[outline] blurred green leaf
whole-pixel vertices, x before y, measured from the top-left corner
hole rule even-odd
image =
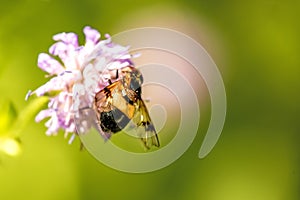
[[[20,111],[19,116],[12,102],[10,101],[5,102],[0,104],[0,135],[6,135],[6,134],[16,138],[19,137],[19,136],[22,131],[26,126],[34,117],[37,113],[45,107],[48,102],[48,97],[41,97],[33,99],[30,103],[29,103],[27,107]]]
[[[28,123],[33,119],[36,114],[46,106],[49,100],[49,98],[47,97],[39,97],[34,99],[28,104],[29,105],[22,110],[21,110],[11,130],[12,131],[11,134],[15,137],[19,137],[19,136],[22,132]]]
[[[7,138],[3,137],[5,138],[0,138],[0,152],[2,152],[7,155],[12,156],[16,156],[20,154],[21,152],[21,148],[20,141],[19,141],[15,139],[9,138]]]
[[[10,101],[0,102],[0,135],[4,135],[8,130],[14,122],[14,121],[17,117],[17,112],[12,102]]]

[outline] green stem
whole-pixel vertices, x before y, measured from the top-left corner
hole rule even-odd
[[[14,137],[19,137],[20,135],[27,125],[42,108],[48,103],[49,99],[48,97],[40,97],[34,99],[29,103],[27,107],[26,107],[19,113],[17,118],[13,126],[10,130],[10,135]]]

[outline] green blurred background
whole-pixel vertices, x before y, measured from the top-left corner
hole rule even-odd
[[[185,154],[173,164],[161,170],[145,174],[128,174],[111,169],[98,162],[87,152],[78,150],[78,142],[70,146],[60,133],[58,137],[46,137],[43,123],[36,124],[33,120],[26,128],[21,135],[22,154],[13,158],[0,153],[0,199],[152,199],[256,200],[300,200],[300,165],[299,142],[300,85],[299,81],[300,69],[299,55],[300,51],[300,2],[291,0],[283,1],[185,1],[181,0],[171,1],[137,1],[129,0],[111,1],[89,0],[84,1],[58,0],[14,0],[10,1],[0,0],[0,101],[11,100],[19,112],[29,103],[24,101],[24,97],[28,90],[36,88],[45,82],[44,73],[36,65],[38,53],[47,51],[52,42],[52,34],[64,31],[78,32],[83,42],[82,28],[88,24],[103,33],[114,34],[133,27],[152,26],[162,26],[172,28],[188,34],[199,41],[204,46],[215,61],[223,76],[228,100],[228,107],[226,123],[220,139],[213,151],[203,160],[196,158],[208,123],[209,115],[208,109],[203,108],[202,119],[197,138]]]

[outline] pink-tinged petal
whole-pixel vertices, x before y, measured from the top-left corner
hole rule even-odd
[[[42,96],[46,93],[52,91],[58,91],[63,89],[65,85],[66,84],[62,78],[63,77],[57,76],[59,77],[55,77],[51,79],[45,84],[36,89],[33,93],[34,93],[38,96]]]
[[[57,133],[58,129],[60,128],[58,118],[56,114],[57,113],[52,113],[51,117],[45,124],[46,127],[48,127],[48,130],[46,131],[46,135],[51,135],[55,133]]]
[[[51,116],[51,113],[52,111],[48,109],[47,110],[43,110],[39,112],[35,118],[35,121],[38,122],[39,122],[46,118]]]
[[[99,80],[98,76],[96,80],[96,78],[91,76],[91,77],[84,80],[84,83],[86,91],[89,91],[94,92],[95,88],[96,90],[97,84],[99,81]]]
[[[84,67],[89,63],[92,61],[93,61],[100,58],[101,57],[105,58],[104,57],[104,56],[105,55],[101,56],[102,52],[102,48],[95,49],[94,47],[92,48],[87,47],[91,45],[87,45],[86,44],[85,49],[86,54],[82,60],[82,66],[84,66]]]
[[[31,92],[33,91],[29,90],[26,95],[25,97],[25,101],[27,101],[31,95],[33,93]]]
[[[106,37],[104,38],[110,39],[111,38],[110,34],[106,33],[104,36]]]
[[[36,89],[33,93],[37,95],[38,96],[42,96],[47,92],[48,92],[50,88],[47,86],[49,86],[47,83],[43,85]]]
[[[56,60],[47,54],[45,53],[40,53],[38,57],[38,66],[43,70],[47,72],[51,75],[55,74],[59,74],[63,72],[64,70],[63,66]]]
[[[57,100],[61,103],[64,104],[66,101],[68,97],[68,93],[63,91],[64,92],[62,92],[57,96]]]
[[[71,84],[75,82],[81,81],[82,79],[82,74],[81,72],[77,70],[73,70],[70,74],[70,72],[67,73],[66,71],[58,76],[57,78],[61,80],[62,83],[67,84],[65,85]]]
[[[55,43],[49,48],[49,53],[56,56],[59,56],[63,61],[71,55],[72,55],[72,52],[76,51],[78,48],[78,39],[76,34],[72,33],[60,33],[62,34],[58,34],[53,37],[54,40],[59,41]]]
[[[120,57],[125,54],[127,54],[129,47],[119,46],[121,45],[116,45],[112,48],[106,48],[107,52],[108,52],[114,55],[114,58],[116,58]]]
[[[106,59],[102,57],[101,57],[97,59],[96,59],[94,63],[94,68],[95,66],[96,71],[101,72],[105,69],[106,65]]]
[[[50,88],[51,87],[53,88],[49,91],[53,90],[55,91],[59,90],[63,90],[65,86],[67,83],[65,82],[63,77],[62,76],[58,76],[53,78],[48,82]]]
[[[132,58],[133,57],[129,54],[124,54],[126,55],[119,56],[119,59],[124,60]]]
[[[60,33],[53,36],[53,39],[56,41],[61,41],[66,44],[71,45],[77,48],[78,46],[78,36],[74,33],[70,32],[72,33]]]
[[[119,69],[129,66],[131,64],[129,62],[125,61],[126,62],[121,62],[119,65]]]
[[[86,26],[83,31],[85,35],[86,39],[86,43],[92,42],[92,43],[96,44],[99,40],[101,35],[100,34],[98,31],[88,26]]]
[[[133,54],[132,53],[131,58],[137,58],[141,56],[141,53],[139,52]]]
[[[78,52],[72,45],[68,45],[62,42],[58,42],[54,44],[49,48],[49,53],[55,56],[58,56],[63,62],[66,68],[70,67],[71,68],[73,69],[76,68],[76,59],[75,57],[77,56]]]
[[[73,122],[73,115],[74,117],[73,113],[71,113],[68,109],[68,112],[65,118],[65,124],[68,125],[69,125],[72,119]]]
[[[88,79],[89,78],[92,76],[97,76],[97,72],[92,64],[88,64],[84,69],[83,71],[83,75],[84,79]]]
[[[72,143],[74,140],[76,135],[74,134],[73,133],[68,142],[68,144],[72,144]]]
[[[66,56],[66,53],[68,49],[68,47],[65,43],[61,42],[58,42],[54,44],[49,48],[49,53],[53,55],[61,57],[61,56],[64,57]]]

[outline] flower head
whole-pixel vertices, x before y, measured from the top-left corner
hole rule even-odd
[[[27,97],[33,94],[40,96],[50,95],[50,100],[48,104],[48,108],[39,112],[35,119],[38,122],[46,118],[50,118],[45,124],[47,128],[46,135],[56,135],[59,129],[65,130],[66,136],[70,133],[74,133],[71,138],[70,142],[75,138],[76,129],[74,119],[74,113],[83,107],[91,107],[96,92],[108,85],[108,80],[113,78],[110,72],[133,63],[131,61],[131,56],[128,52],[128,48],[117,44],[112,43],[110,35],[106,34],[104,40],[100,40],[100,33],[96,30],[88,26],[83,29],[85,37],[85,44],[80,46],[78,42],[78,36],[74,33],[60,33],[53,36],[53,38],[56,42],[49,48],[49,54],[45,53],[40,53],[38,57],[38,66],[47,73],[51,79],[46,83],[27,95]]]

